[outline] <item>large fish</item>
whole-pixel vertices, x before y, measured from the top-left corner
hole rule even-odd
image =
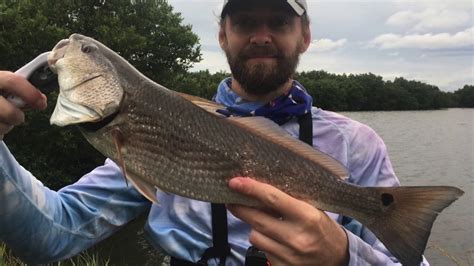
[[[246,118],[222,117],[215,110],[224,107],[200,98],[171,91],[147,78],[116,53],[94,39],[74,33],[69,39],[60,41],[55,47],[49,57],[50,66],[57,72],[60,89],[58,101],[50,122],[60,126],[77,124],[89,142],[102,153],[120,165],[126,178],[147,198],[156,202],[156,187],[164,191],[199,200],[220,203],[231,203],[258,206],[258,202],[228,189],[228,180],[236,176],[247,176],[270,184],[295,197],[306,201],[319,209],[337,213],[354,218],[367,226],[404,265],[420,264],[434,220],[441,211],[462,195],[463,191],[457,188],[444,186],[418,187],[360,187],[347,183],[348,171],[339,163],[330,157],[291,137],[270,120],[257,117]]]

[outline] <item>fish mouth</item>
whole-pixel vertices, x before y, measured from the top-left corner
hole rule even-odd
[[[94,122],[102,119],[102,115],[95,110],[86,106],[76,103],[71,100],[67,96],[69,91],[72,91],[78,87],[103,76],[102,74],[91,75],[91,76],[84,79],[78,83],[72,86],[67,89],[60,90],[60,92],[57,99],[57,103],[53,112],[50,119],[50,123],[59,126],[65,126],[75,124],[90,122]]]
[[[65,126],[75,124],[90,122],[94,122],[102,119],[102,115],[96,111],[91,108],[79,104],[72,101],[67,97],[69,91],[72,91],[77,88],[91,81],[104,76],[101,74],[96,74],[85,78],[81,81],[67,89],[61,89],[57,99],[57,103],[53,112],[50,119],[50,123],[59,126]]]
[[[60,93],[57,99],[57,103],[53,112],[50,119],[50,123],[61,127],[73,124],[77,124],[82,123],[99,121],[102,118],[100,114],[94,110],[88,107],[73,102],[66,97],[65,97]]]

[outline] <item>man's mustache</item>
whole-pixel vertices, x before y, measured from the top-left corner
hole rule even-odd
[[[262,46],[258,46],[252,45],[247,47],[240,53],[240,57],[243,59],[247,59],[259,57],[272,57],[279,58],[282,56],[281,55],[276,47],[270,45]]]

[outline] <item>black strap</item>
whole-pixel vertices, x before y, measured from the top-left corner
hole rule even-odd
[[[309,145],[313,146],[313,127],[312,114],[313,113],[309,112],[304,115],[298,117],[298,122],[300,127],[299,132],[299,139]]]
[[[203,266],[208,265],[208,260],[212,258],[219,258],[219,265],[224,266],[226,261],[227,256],[230,254],[230,247],[228,243],[227,211],[224,204],[219,204],[211,203],[212,223],[213,242],[213,246],[205,250],[200,259],[197,263],[194,263],[172,257],[171,256],[170,266]]]
[[[195,263],[188,261],[180,259],[173,257],[171,257],[170,260],[170,266],[203,266],[208,264],[201,264]]]
[[[225,265],[226,258],[230,253],[230,247],[228,243],[228,235],[227,216],[227,212],[224,204],[219,204],[211,203],[212,219],[213,245],[213,246],[205,250],[205,251],[198,263],[198,264],[207,265],[207,261],[212,258],[219,258],[219,265]]]
[[[193,263],[178,259],[172,257],[170,265],[175,266],[207,265],[208,260],[212,258],[220,258],[219,265],[225,265],[226,258],[230,253],[230,247],[228,243],[227,211],[224,204],[217,204],[211,203],[212,219],[213,246],[207,249],[206,249],[198,263]],[[297,118],[300,127],[299,132],[299,139],[304,142],[312,146],[313,144],[313,125],[311,112]],[[250,247],[247,253],[245,266],[251,266],[268,265],[264,254],[254,247]]]

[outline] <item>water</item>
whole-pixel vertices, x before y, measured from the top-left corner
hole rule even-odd
[[[464,195],[451,206],[444,210],[434,224],[425,255],[432,265],[474,265],[474,123],[474,109],[450,109],[435,111],[369,112],[348,112],[343,114],[372,127],[384,140],[387,145],[392,164],[398,177],[403,185],[449,185],[458,187],[465,191]]]

